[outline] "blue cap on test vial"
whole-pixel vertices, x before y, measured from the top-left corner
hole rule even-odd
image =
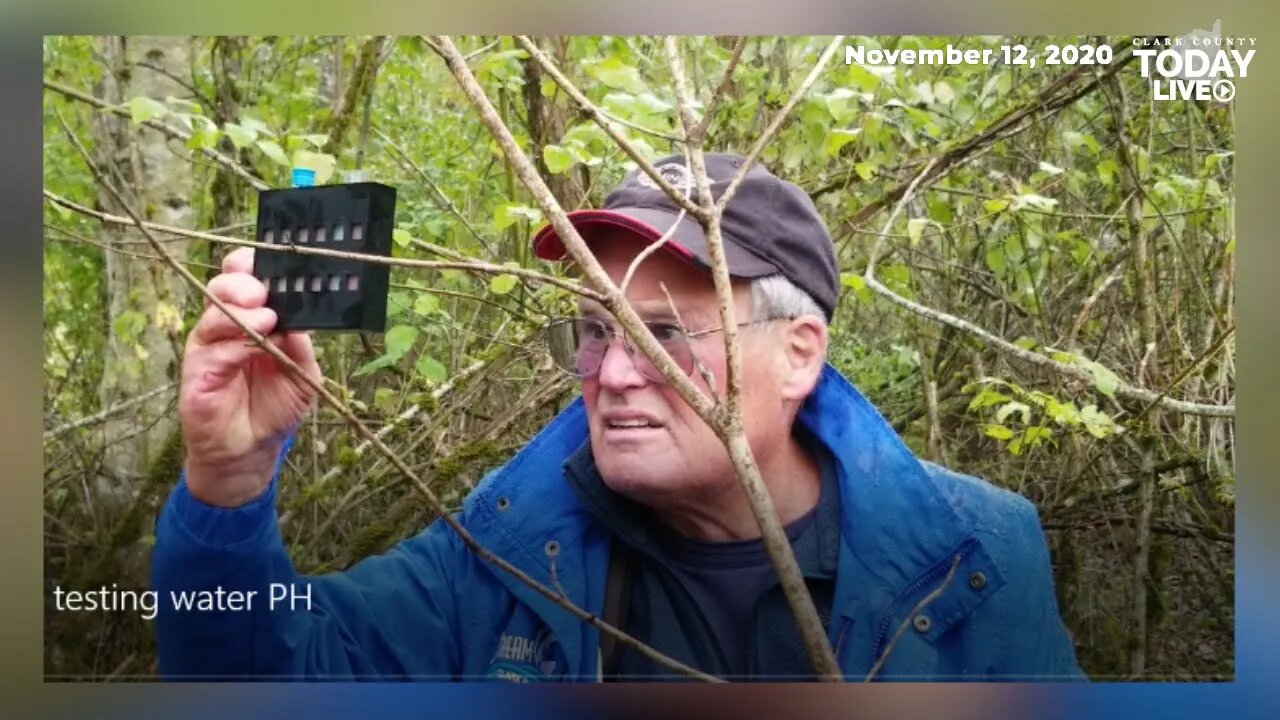
[[[291,171],[291,186],[297,188],[314,186],[316,173],[314,169],[301,167],[293,167]]]

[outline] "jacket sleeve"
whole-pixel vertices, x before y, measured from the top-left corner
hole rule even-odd
[[[1017,536],[1020,540],[1024,553],[1022,571],[1031,581],[1019,588],[1026,615],[1031,621],[1014,632],[1011,660],[1017,666],[1009,668],[1010,674],[1020,676],[1027,681],[1084,681],[1088,679],[1078,664],[1073,642],[1060,615],[1055,594],[1052,565],[1047,542],[1034,504],[1022,498],[1017,499]]]
[[[159,607],[155,623],[161,675],[175,679],[218,677],[248,679],[269,677],[277,679],[382,678],[450,679],[460,672],[459,628],[451,565],[465,557],[456,534],[439,520],[419,535],[403,542],[384,555],[366,559],[344,572],[311,577],[297,575],[282,543],[275,510],[276,487],[287,443],[266,492],[251,502],[233,510],[204,505],[187,491],[184,473],[164,507],[157,524],[151,576]],[[238,608],[199,605],[202,599],[217,603],[217,591],[245,593],[249,601]]]

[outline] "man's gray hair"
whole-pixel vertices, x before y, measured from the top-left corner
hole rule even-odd
[[[825,313],[812,297],[781,274],[752,279],[749,286],[752,317],[758,319],[770,319],[796,317],[804,315],[814,315],[826,325]]]

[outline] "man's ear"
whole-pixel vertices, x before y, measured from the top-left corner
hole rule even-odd
[[[789,321],[783,331],[783,349],[785,356],[781,381],[781,388],[784,399],[800,401],[807,397],[816,385],[825,362],[828,342],[827,325],[819,318],[812,315],[804,315]]]

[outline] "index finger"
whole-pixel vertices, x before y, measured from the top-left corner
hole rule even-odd
[[[237,272],[246,273],[252,273],[254,261],[254,248],[248,247],[243,247],[235,250],[224,257],[222,264],[222,273],[233,273]]]

